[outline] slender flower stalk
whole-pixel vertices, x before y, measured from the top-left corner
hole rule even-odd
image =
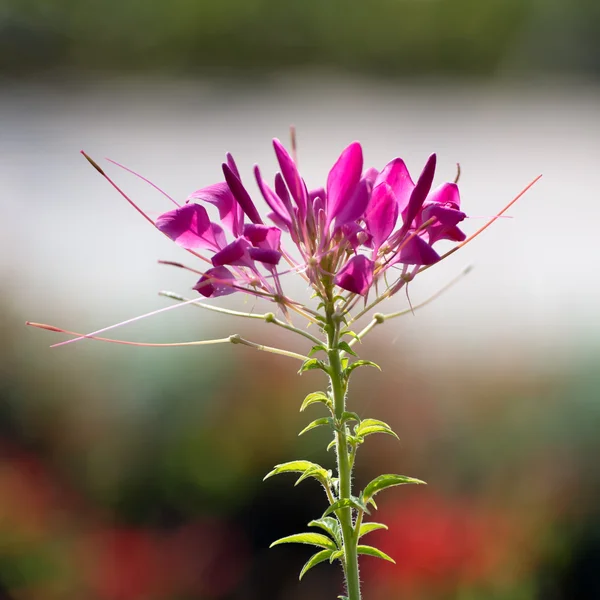
[[[361,543],[361,538],[374,530],[388,528],[383,524],[364,520],[376,506],[373,496],[388,487],[424,483],[416,478],[392,474],[381,474],[358,492],[351,487],[357,451],[370,435],[380,433],[398,438],[389,425],[375,418],[362,418],[347,408],[349,379],[356,368],[378,365],[358,357],[355,350],[368,334],[389,320],[415,312],[440,296],[471,269],[466,269],[427,300],[405,309],[373,314],[375,308],[404,290],[418,275],[474,239],[505,212],[540,178],[536,178],[511,203],[468,238],[458,226],[468,217],[461,209],[458,182],[460,166],[455,180],[433,187],[437,157],[433,153],[414,182],[403,160],[396,157],[381,168],[364,168],[362,145],[355,141],[345,148],[329,172],[325,186],[310,189],[298,171],[296,137],[293,129],[290,154],[279,140],[272,141],[279,170],[270,183],[257,165],[253,170],[257,188],[270,211],[264,218],[243,180],[234,158],[228,153],[222,165],[223,180],[194,191],[180,203],[143,176],[114,161],[109,161],[151,185],[176,206],[154,220],[135,203],[92,158],[83,153],[90,163],[126,201],[152,225],[202,263],[196,268],[171,260],[159,261],[194,274],[197,279],[192,287],[204,300],[161,291],[160,295],[178,303],[86,334],[32,322],[28,325],[72,336],[54,347],[89,339],[135,346],[166,347],[231,343],[301,361],[299,373],[318,369],[326,375],[328,388],[308,395],[299,410],[321,405],[327,416],[315,419],[300,432],[301,436],[320,426],[330,429],[336,457],[335,471],[302,458],[277,465],[265,478],[287,473],[300,475],[296,483],[312,478],[322,486],[328,503],[322,515],[307,525],[321,530],[288,535],[271,544],[300,543],[316,546],[318,550],[302,567],[300,578],[320,562],[339,562],[345,578],[345,600],[361,600],[359,555],[394,561],[379,549]],[[223,315],[259,320],[288,331],[309,348],[301,352],[261,345],[235,334],[221,339],[165,343],[145,343],[98,337],[102,333],[187,304]],[[272,312],[248,313],[216,306],[206,301],[240,292],[272,305]],[[285,293],[287,275],[296,274],[312,290],[314,302],[300,302]],[[443,240],[455,245],[442,256],[433,247]],[[371,321],[356,333],[351,329],[358,320],[370,313]]]

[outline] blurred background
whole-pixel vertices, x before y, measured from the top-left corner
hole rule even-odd
[[[380,168],[392,157],[402,156],[416,173],[432,150],[438,152],[438,181],[453,179],[459,161],[467,232],[473,232],[541,172],[545,178],[483,236],[410,285],[411,302],[420,303],[471,263],[476,268],[435,303],[374,333],[359,349],[361,357],[378,361],[384,372],[356,372],[349,402],[353,411],[390,422],[402,440],[370,439],[358,454],[357,486],[384,471],[424,478],[429,486],[383,493],[375,519],[391,527],[369,540],[396,559],[396,566],[365,557],[362,564],[365,600],[567,600],[600,599],[600,474],[595,463],[600,449],[600,337],[597,227],[600,151],[600,4],[592,0],[303,0],[174,0],[168,3],[133,0],[0,0],[0,192],[3,225],[0,240],[0,599],[10,600],[196,600],[331,599],[343,591],[339,571],[319,565],[298,585],[297,574],[311,552],[309,547],[267,548],[273,539],[300,531],[325,508],[325,500],[317,484],[282,478],[260,481],[274,464],[301,457],[332,466],[325,432],[295,436],[311,416],[297,412],[304,395],[325,385],[317,372],[296,376],[296,363],[236,346],[167,349],[131,348],[86,341],[50,351],[63,336],[23,327],[26,319],[88,332],[171,304],[156,293],[165,288],[190,296],[194,275],[158,264],[157,259],[187,260],[186,255],[148,225],[77,153],[85,148],[151,216],[171,208],[155,189],[102,159],[107,156],[137,170],[178,199],[221,178],[220,164],[227,150],[233,153],[248,183],[256,161],[270,178],[275,171],[270,138],[287,139],[289,125],[297,125],[300,167],[310,186],[321,185],[342,148],[355,138],[363,143],[367,164]],[[188,341],[239,333],[255,341],[307,352],[303,344],[264,325],[255,327],[189,306],[117,330],[116,337],[140,341]],[[235,295],[215,303],[258,311],[266,308]],[[290,279],[285,288],[303,298],[307,291]],[[389,311],[407,307],[405,297],[391,301]]]

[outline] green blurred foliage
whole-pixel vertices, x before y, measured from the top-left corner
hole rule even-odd
[[[135,0],[5,0],[4,10],[0,12],[0,69],[14,72],[56,66],[84,69],[162,70],[264,69],[306,65],[333,67],[379,74],[455,73],[459,72],[480,74],[492,72],[523,29],[531,12],[534,0],[375,0],[368,2],[341,0],[226,0],[220,1],[176,0],[158,3]]]

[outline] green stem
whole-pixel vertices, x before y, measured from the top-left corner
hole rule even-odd
[[[340,420],[345,410],[346,384],[344,380],[341,357],[342,351],[338,349],[340,322],[335,315],[333,303],[327,309],[327,322],[329,326],[328,339],[328,353],[330,369],[330,377],[336,420]],[[361,600],[358,566],[357,543],[352,517],[352,510],[349,506],[338,511],[338,516],[341,525],[344,545],[344,567],[347,590],[348,600]],[[339,499],[351,498],[351,476],[352,467],[349,455],[346,428],[344,425],[336,435],[337,464],[339,479]]]

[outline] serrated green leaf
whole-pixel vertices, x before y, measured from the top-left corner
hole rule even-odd
[[[356,510],[361,510],[369,514],[370,514],[366,506],[362,500],[353,496],[352,498],[343,498],[338,500],[328,507],[323,516],[324,517],[335,512],[337,510],[348,507],[354,508]]]
[[[298,374],[302,374],[303,372],[316,369],[320,369],[328,373],[328,368],[323,361],[318,359],[312,358],[305,361],[304,362],[298,372]]]
[[[299,411],[303,412],[309,405],[317,403],[322,403],[328,405],[329,401],[328,395],[323,392],[319,391],[318,392],[314,392],[307,395],[304,400]]]
[[[376,494],[386,488],[399,485],[410,484],[425,484],[425,482],[414,478],[392,474],[385,474],[377,477],[370,482],[365,488],[362,494],[362,498],[366,502]]]
[[[325,425],[330,425],[332,428],[334,425],[333,418],[329,417],[323,417],[313,421],[302,430],[298,435],[298,437],[309,431],[317,427]]]
[[[360,342],[361,341],[359,336],[355,332],[351,330],[345,329],[340,333],[340,337],[346,335],[348,335],[354,339],[355,339]]]
[[[395,561],[388,555],[378,549],[371,546],[363,545],[357,545],[357,551],[359,555],[367,555],[379,558],[386,560],[395,564]]]
[[[358,360],[346,367],[344,367],[344,375],[347,379],[352,372],[352,371],[361,366],[369,366],[374,367],[381,371],[381,368],[375,363],[371,361],[365,360]]]
[[[326,352],[327,348],[323,345],[314,345],[308,353],[309,358],[310,357],[314,355],[314,354],[320,351]]]
[[[313,555],[306,563],[302,569],[299,576],[299,580],[301,580],[308,570],[320,563],[328,559],[333,552],[332,550],[327,549],[319,552]]]
[[[296,460],[274,466],[276,467],[264,477],[263,481],[275,475],[286,473],[303,473],[308,470],[315,469],[323,469],[319,464],[304,460]]]
[[[399,439],[397,435],[387,423],[376,419],[369,419],[371,418],[362,420],[354,429],[356,435],[364,437],[376,433],[385,433],[393,436]]]
[[[307,532],[303,533],[290,535],[275,541],[270,545],[270,549],[275,546],[286,543],[297,543],[313,545],[325,548],[333,551],[337,550],[337,548],[334,541],[328,537],[322,534],[311,532]]]
[[[340,549],[332,553],[329,558],[330,564],[334,562],[334,561],[338,559],[342,559],[344,556],[344,549]]]
[[[356,357],[357,355],[356,353],[348,343],[344,341],[340,341],[339,343],[338,341],[338,349],[343,351],[351,355]]]
[[[349,421],[356,421],[360,424],[361,420],[357,413],[349,411],[344,411],[340,420],[341,424],[343,424]]]
[[[358,534],[358,538],[359,538],[373,531],[384,529],[386,530],[389,528],[385,524],[374,522],[365,522],[367,523],[362,523]]]
[[[304,472],[298,479],[293,486],[297,486],[301,482],[309,477],[313,477],[323,484],[325,485],[328,479],[329,472],[322,468],[317,468],[313,469],[310,469]]]
[[[341,527],[337,519],[333,517],[325,517],[320,519],[314,520],[308,523],[308,527],[318,527],[329,533],[333,539],[337,542],[338,546],[342,543]]]

